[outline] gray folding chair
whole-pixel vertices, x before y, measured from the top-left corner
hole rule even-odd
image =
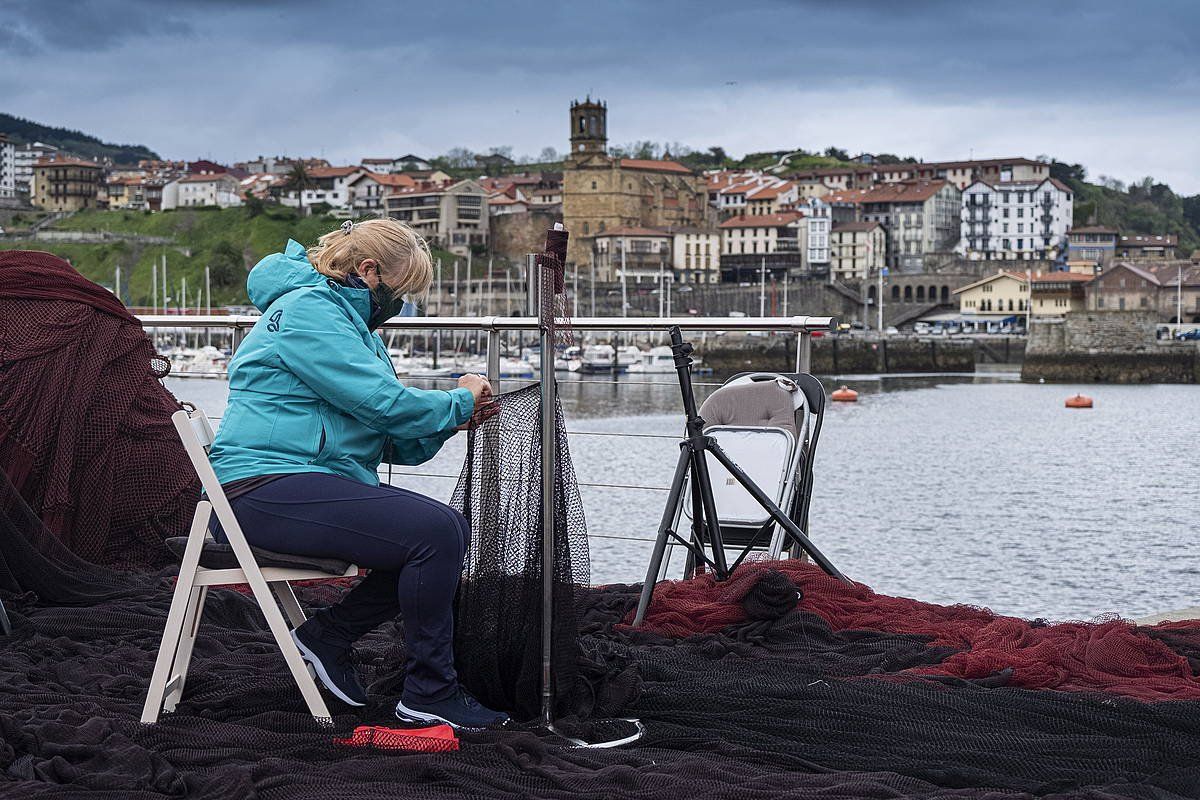
[[[185,405],[185,409],[175,412],[171,417],[207,496],[197,504],[189,535],[167,540],[168,547],[181,554],[182,562],[140,721],[155,723],[161,711],[172,712],[181,698],[209,587],[248,584],[312,716],[321,723],[331,718],[311,673],[289,633],[306,620],[289,583],[293,581],[357,576],[358,567],[347,562],[277,553],[250,547],[215,474],[207,455],[215,434],[207,417],[201,410]],[[228,540],[228,545],[217,544],[207,533],[213,513],[220,522]]]

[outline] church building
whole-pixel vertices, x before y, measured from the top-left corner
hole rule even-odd
[[[607,154],[607,106],[589,98],[582,102],[572,102],[570,109],[570,152],[564,164],[563,183],[563,222],[571,235],[567,260],[582,266],[589,263],[597,234],[616,228],[656,228],[669,229],[711,226],[706,180],[677,161],[617,158]]]

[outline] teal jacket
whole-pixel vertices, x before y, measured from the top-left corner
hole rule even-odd
[[[383,340],[366,327],[370,312],[369,291],[346,286],[315,271],[301,245],[290,239],[284,253],[267,256],[252,269],[246,282],[250,299],[264,314],[246,336],[229,364],[229,401],[209,455],[220,483],[261,475],[316,472],[337,475],[374,486],[380,482],[376,471],[391,441],[390,463],[415,465],[429,460],[474,410],[474,396],[464,387],[448,391],[408,388],[397,379]]]

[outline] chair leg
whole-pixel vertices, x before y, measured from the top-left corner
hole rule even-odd
[[[270,629],[294,679],[303,696],[312,716],[319,722],[327,722],[332,718],[303,657],[291,637],[288,624],[261,577],[261,572],[256,579],[250,578],[250,585],[268,623]]]
[[[306,621],[306,617],[297,600],[290,584],[286,581],[273,581],[269,583],[290,623],[293,629],[297,628]]]
[[[181,698],[189,669],[195,642],[202,617],[208,590],[208,586],[200,586],[192,589],[190,594],[180,637],[173,664],[173,673],[168,683],[162,709],[169,713],[174,711],[178,702]]]
[[[142,723],[155,723],[162,709],[168,680],[184,629],[184,621],[193,591],[210,510],[209,502],[201,501],[196,510],[164,629],[141,718]]]

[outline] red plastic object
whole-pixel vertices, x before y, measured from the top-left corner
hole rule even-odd
[[[445,724],[422,728],[389,728],[381,726],[357,726],[349,738],[334,738],[334,744],[353,747],[369,747],[388,750],[406,750],[416,752],[446,752],[459,750],[459,742],[453,728]]]

